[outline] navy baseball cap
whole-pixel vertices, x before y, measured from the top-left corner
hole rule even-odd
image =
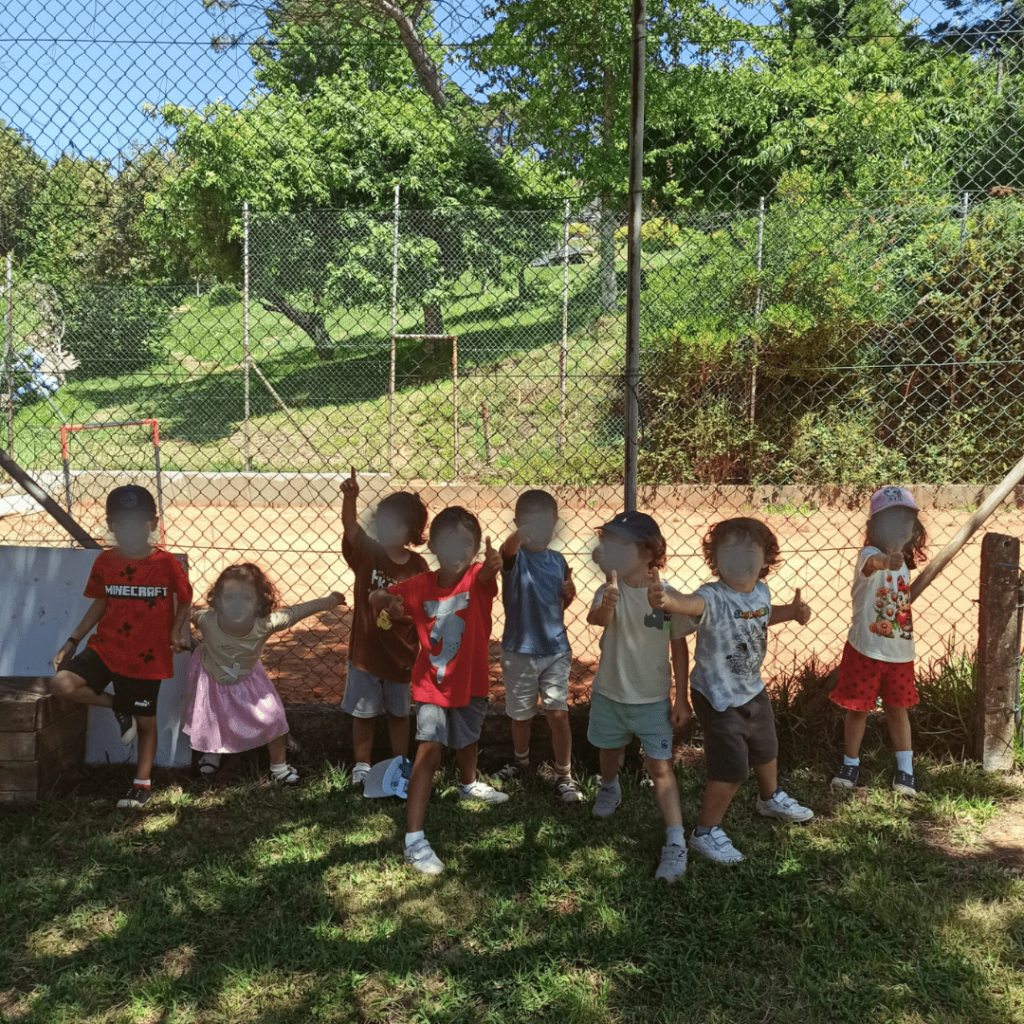
[[[152,495],[146,488],[136,485],[127,485],[114,488],[108,495],[106,501],[106,515],[108,520],[123,517],[139,518],[149,521],[157,518],[157,513],[155,501]]]
[[[658,525],[652,517],[644,513],[635,510],[620,513],[600,529],[612,533],[631,542],[639,543],[662,536]]]

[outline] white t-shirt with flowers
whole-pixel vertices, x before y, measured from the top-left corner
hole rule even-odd
[[[848,639],[851,646],[860,653],[872,659],[890,663],[912,662],[915,656],[910,597],[910,572],[904,564],[897,570],[884,570],[865,576],[862,569],[867,559],[883,553],[877,547],[867,546],[859,552],[852,590],[853,617]]]

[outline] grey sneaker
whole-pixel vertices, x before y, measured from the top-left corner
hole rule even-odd
[[[667,845],[662,848],[660,863],[655,875],[656,879],[672,883],[685,873],[687,865],[687,852],[685,847],[674,845]]]
[[[918,790],[916,784],[915,777],[907,773],[897,770],[892,781],[892,790],[901,795],[912,798],[918,796]]]
[[[494,788],[477,779],[467,787],[459,786],[459,800],[476,800],[492,804],[504,803],[509,799],[509,795]]]
[[[720,826],[711,827],[710,832],[699,836],[692,832],[689,842],[689,848],[704,855],[715,862],[723,864],[734,864],[743,861],[744,857],[734,846],[729,838]]]
[[[404,848],[403,854],[404,860],[420,873],[431,875],[438,875],[444,871],[444,863],[439,859],[426,838],[421,838],[411,845]]]
[[[801,805],[793,798],[787,795],[783,790],[779,789],[770,799],[764,800],[758,797],[756,805],[758,813],[766,817],[779,819],[795,823],[800,823],[808,821],[814,817],[813,811]]]
[[[555,788],[560,800],[567,803],[574,802],[579,802],[583,800],[583,796],[578,787],[577,783],[570,777],[565,777],[556,780]]]
[[[615,811],[621,802],[621,789],[617,790],[612,790],[602,786],[597,795],[593,809],[593,816],[601,818],[607,818],[614,814]]]
[[[859,777],[859,766],[853,765],[846,765],[844,762],[837,767],[831,781],[832,788],[855,788]]]
[[[150,800],[152,796],[151,787],[133,786],[125,798],[120,799],[116,805],[118,809],[125,809],[138,810],[143,808]]]
[[[130,744],[137,734],[137,724],[135,718],[131,714],[122,712],[113,712],[119,728],[121,741],[126,746]]]
[[[369,766],[359,763],[354,766],[351,776],[351,785],[356,786],[363,786],[369,773]]]

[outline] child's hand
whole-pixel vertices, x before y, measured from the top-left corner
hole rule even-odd
[[[577,593],[575,585],[572,579],[572,571],[571,567],[567,567],[567,574],[562,586],[563,598],[566,605],[570,604],[575,598]]]
[[[63,644],[54,657],[52,662],[55,672],[60,671],[60,666],[66,658],[73,656],[77,647],[70,639]]]
[[[405,616],[404,611],[404,603],[403,598],[399,595],[390,595],[387,604],[385,604],[383,610],[387,612],[388,617],[393,621],[404,620]]]
[[[673,729],[683,729],[690,723],[693,717],[693,713],[692,706],[688,703],[678,701],[673,705],[670,717],[670,723]]]
[[[885,564],[885,569],[892,571],[897,571],[905,565],[905,555],[901,552],[893,552],[884,556]]]
[[[666,594],[665,585],[660,579],[659,573],[657,568],[652,568],[651,573],[654,581],[648,588],[648,598],[650,606],[655,609],[660,609],[664,608]]]
[[[360,488],[357,479],[355,467],[351,467],[351,477],[343,481],[340,486],[340,490],[344,498],[356,498],[360,492]]]
[[[793,610],[793,619],[802,626],[807,624],[810,620],[812,616],[810,606],[801,599],[801,588],[796,588],[791,606]]]
[[[172,637],[170,646],[173,653],[181,653],[191,649],[191,639],[190,635],[183,635],[179,634]]]
[[[333,592],[329,595],[329,599],[333,602],[332,607],[345,606],[346,602],[344,594],[340,592]]]
[[[500,552],[492,547],[491,540],[489,536],[485,538],[485,551],[483,565],[488,572],[496,577],[501,570],[502,566],[502,558]]]
[[[608,581],[603,592],[602,599],[600,607],[610,610],[614,610],[618,603],[619,599],[619,590],[617,582],[617,573],[614,569],[608,576]]]

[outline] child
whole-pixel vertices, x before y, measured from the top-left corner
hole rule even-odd
[[[158,527],[156,505],[150,492],[141,486],[131,485],[114,488],[106,498],[106,519],[116,545],[97,556],[83,595],[94,600],[81,621],[54,658],[53,693],[63,699],[113,710],[125,745],[138,735],[137,771],[130,792],[116,804],[123,809],[142,808],[151,797],[151,771],[157,748],[156,708],[160,682],[174,675],[172,653],[186,650],[190,643],[187,624],[192,590],[181,564],[170,553],[152,546],[151,539]],[[95,625],[96,631],[81,655],[74,656],[79,643]],[[113,695],[104,692],[112,681]]]
[[[694,709],[704,732],[707,781],[698,824],[691,835],[689,847],[720,863],[733,864],[744,859],[720,826],[726,812],[752,764],[759,791],[756,808],[761,815],[796,822],[811,820],[813,814],[777,786],[777,741],[772,707],[759,672],[767,646],[767,626],[793,620],[805,625],[810,619],[810,608],[801,601],[799,588],[791,605],[772,608],[769,589],[763,579],[780,560],[778,540],[765,523],[749,518],[736,518],[717,523],[703,540],[703,554],[717,580],[686,596],[668,593],[658,586],[650,588],[651,606],[696,620],[695,667],[690,681]]]
[[[836,769],[831,785],[851,789],[859,778],[859,754],[869,712],[874,709],[880,696],[895,754],[896,768],[891,789],[910,798],[917,795],[908,707],[919,703],[914,674],[914,644],[910,606],[910,570],[922,561],[928,537],[918,515],[919,508],[909,490],[895,486],[879,489],[871,498],[865,545],[858,555],[852,591],[853,616],[839,671],[838,684],[830,696],[835,703],[846,710],[843,763]]]
[[[369,600],[377,612],[386,611],[392,621],[412,621],[421,645],[412,671],[412,696],[416,704],[416,738],[419,743],[407,790],[407,829],[404,845],[404,860],[423,874],[440,874],[445,867],[425,837],[424,822],[435,772],[440,766],[445,745],[455,749],[460,779],[460,798],[500,804],[509,798],[476,778],[478,742],[489,697],[488,648],[501,556],[487,537],[484,562],[473,563],[480,547],[481,531],[477,518],[465,508],[455,506],[444,509],[431,523],[428,548],[439,559],[439,569],[373,592]]]
[[[592,811],[596,817],[611,817],[621,801],[621,788],[617,777],[625,747],[635,735],[644,746],[646,767],[666,829],[666,839],[655,878],[672,883],[685,872],[687,858],[678,788],[672,765],[672,728],[682,728],[693,716],[685,690],[688,661],[684,621],[651,609],[647,589],[659,584],[658,567],[666,564],[666,545],[655,520],[642,512],[630,511],[617,516],[600,530],[600,547],[594,558],[608,574],[608,582],[597,590],[587,622],[605,628],[600,640],[601,658],[592,686],[588,740],[599,749],[602,784]],[[672,683],[669,654],[675,674],[675,702],[670,701]]]
[[[531,726],[540,692],[543,710],[551,732],[555,761],[555,783],[557,795],[565,802],[582,801],[582,794],[571,776],[571,734],[568,715],[568,685],[571,662],[571,651],[564,623],[564,612],[577,594],[564,556],[549,549],[558,519],[558,504],[553,496],[542,490],[529,490],[520,495],[516,503],[514,521],[517,529],[506,539],[501,548],[505,621],[501,662],[515,761],[498,774],[504,778],[515,777],[529,769]]]
[[[428,513],[419,496],[410,492],[391,493],[380,502],[373,519],[375,540],[358,523],[356,501],[360,490],[353,467],[350,478],[342,483],[343,557],[355,573],[354,603],[347,675],[342,711],[352,716],[353,745],[355,760],[351,783],[362,786],[370,769],[376,718],[383,713],[386,717],[393,756],[407,756],[409,743],[410,677],[419,644],[410,622],[393,622],[384,611],[378,616],[369,605],[370,592],[430,571],[424,557],[408,549],[410,545],[423,545]]]
[[[210,608],[193,612],[192,621],[202,634],[203,642],[192,654],[184,731],[190,737],[193,748],[204,752],[198,767],[206,775],[218,769],[222,753],[238,753],[265,744],[269,751],[271,781],[295,785],[300,775],[286,761],[286,739],[288,728],[284,707],[275,687],[259,660],[270,634],[289,627],[304,618],[345,603],[343,595],[335,592],[325,598],[278,610],[276,590],[258,566],[248,563],[230,567],[221,573],[206,598]]]

